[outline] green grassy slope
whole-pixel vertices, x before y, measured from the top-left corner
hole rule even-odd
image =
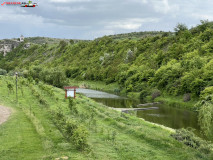
[[[19,98],[19,103],[15,104],[15,94],[11,93],[8,97],[8,92],[7,83],[14,84],[14,78],[2,77],[0,81],[0,104],[13,108],[13,113],[10,119],[0,127],[0,159],[15,159],[19,160],[28,159],[52,159],[66,157],[70,159],[146,159],[170,160],[189,159],[210,159],[209,155],[201,152],[203,151],[190,148],[172,138],[170,135],[172,131],[167,130],[155,125],[149,123],[135,117],[112,110],[81,95],[77,95],[77,99],[74,100],[72,110],[68,107],[68,100],[64,100],[64,91],[60,89],[45,85],[41,83],[37,85],[33,82],[29,82],[20,78],[19,90],[18,94]],[[88,133],[86,142],[87,146],[83,151],[77,147],[76,142],[73,137],[69,138],[72,130],[76,131],[75,127],[68,132],[67,124],[76,123],[79,130],[83,131],[84,127]],[[42,86],[51,89],[51,92],[45,90]],[[82,132],[79,132],[81,137]]]

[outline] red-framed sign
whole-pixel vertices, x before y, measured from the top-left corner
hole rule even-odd
[[[65,98],[71,97],[75,99],[76,95],[76,89],[79,87],[71,86],[66,86],[64,87],[65,91]]]

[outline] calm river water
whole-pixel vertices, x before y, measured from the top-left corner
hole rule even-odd
[[[159,107],[159,109],[155,110],[151,110],[137,111],[137,116],[142,118],[148,121],[164,125],[165,126],[176,129],[185,128],[191,127],[197,130],[196,133],[200,130],[199,128],[197,114],[194,112],[182,109],[179,109],[174,107],[170,107],[163,104],[157,104],[159,105],[149,106],[146,107]],[[139,100],[133,100],[104,92],[87,89],[77,89],[77,93],[81,93],[93,99],[98,102],[110,107],[119,108],[137,108],[137,105],[142,103],[144,103]]]

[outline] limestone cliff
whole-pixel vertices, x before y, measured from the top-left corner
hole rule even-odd
[[[0,54],[3,54],[5,57],[9,51],[10,52],[17,47],[23,42],[24,42],[24,38],[22,35],[20,38],[16,39],[8,39],[0,40]],[[24,45],[25,47],[25,49],[30,47],[30,44],[28,43]]]

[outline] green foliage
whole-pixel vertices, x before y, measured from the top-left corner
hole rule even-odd
[[[13,85],[12,83],[7,81],[8,94],[10,94],[14,92]]]
[[[7,73],[7,71],[3,69],[0,68],[0,75],[6,75]]]
[[[71,39],[69,42],[71,43],[69,44],[74,44],[75,43],[74,40]]]
[[[146,96],[150,95],[148,94],[150,93],[146,90],[142,90],[140,93],[140,99],[143,100],[147,97]]]
[[[42,67],[37,66],[36,67],[32,67],[29,72],[26,76],[29,77],[31,77],[36,80],[37,83],[39,79],[40,80],[41,80],[47,83],[60,88],[64,86],[66,83],[66,77],[64,72],[56,69],[55,68],[50,70],[44,69],[40,68]]]
[[[185,129],[179,129],[181,130],[176,130],[176,133],[170,135],[172,136],[172,137],[188,146],[196,149],[200,150],[206,154],[210,154],[212,151],[212,145],[208,142],[204,140],[203,140],[200,138],[195,136],[194,133]]]
[[[186,30],[188,30],[187,26],[184,24],[178,23],[180,24],[176,24],[178,25],[174,28],[174,30],[176,33],[177,34],[178,34]]]
[[[79,113],[78,112],[77,107],[76,109],[76,105],[73,99],[74,98],[69,97],[68,100],[69,98],[69,102],[68,106],[72,114],[74,113],[75,114]]]
[[[211,87],[206,87],[201,93],[200,97],[203,99],[204,99],[209,96],[213,94],[213,86],[209,86]]]
[[[80,72],[80,68],[78,67],[74,67],[72,68],[67,68],[65,71],[66,77],[69,78],[75,78],[80,74],[79,70]]]
[[[204,97],[207,92],[208,94],[208,89],[202,93],[202,97],[201,101],[196,104],[196,106],[200,109],[198,110],[199,112],[199,116],[198,114],[199,122],[200,126],[203,132],[209,139],[213,139],[213,124],[212,126],[213,118],[213,94],[207,95],[209,96]]]
[[[74,130],[72,137],[73,142],[74,142],[78,149],[82,150],[86,148],[88,146],[87,141],[88,133],[86,129],[84,127],[80,126],[78,128]]]
[[[176,94],[178,88],[177,87],[177,81],[182,75],[183,70],[180,63],[176,63],[178,62],[175,60],[171,60],[168,64],[161,67],[155,72],[155,75],[153,81],[155,85],[155,82],[159,89],[163,89],[166,88],[167,92],[172,94]]]
[[[63,40],[59,42],[60,51],[63,51],[67,45],[67,42]]]

